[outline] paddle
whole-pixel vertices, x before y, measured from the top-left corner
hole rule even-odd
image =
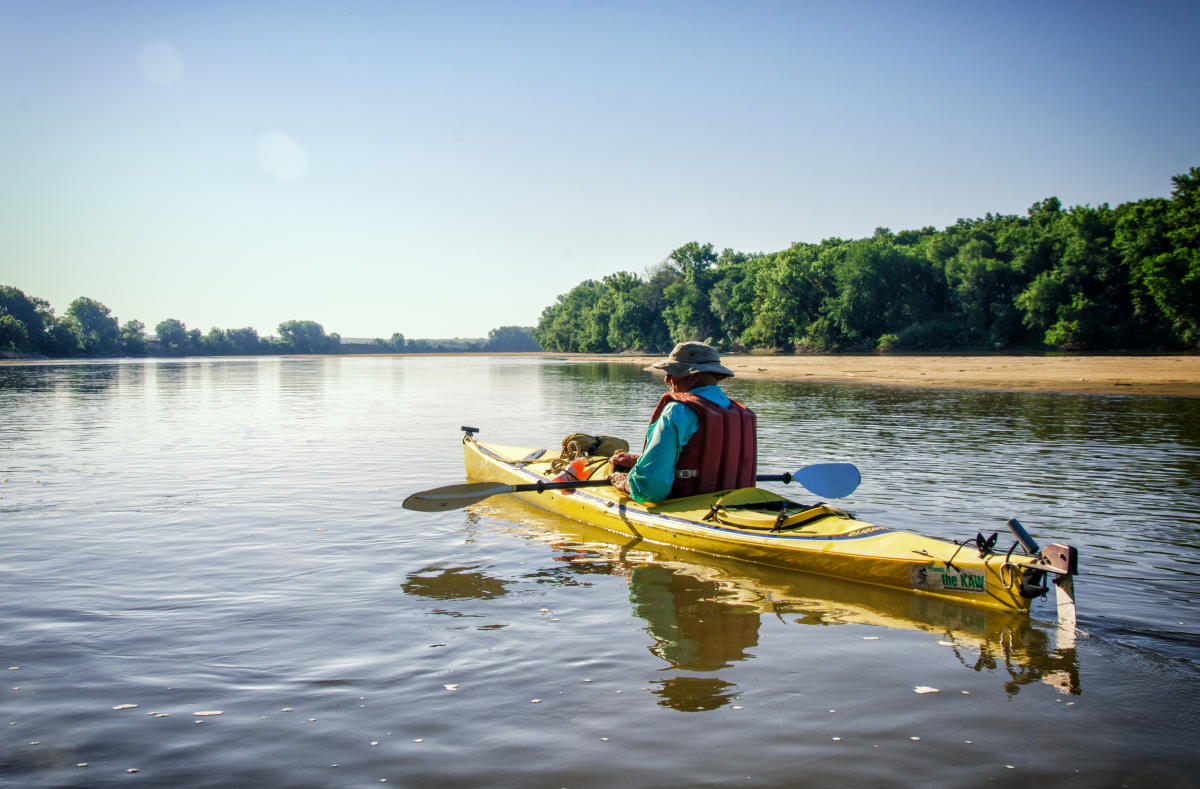
[[[435,512],[461,508],[498,494],[524,492],[590,487],[609,486],[607,478],[583,480],[569,480],[558,482],[543,482],[513,485],[501,483],[480,482],[445,486],[412,494],[403,501],[402,506],[407,509],[425,512]]]
[[[607,478],[556,482],[541,482],[515,485],[487,482],[450,485],[411,494],[402,503],[403,508],[425,512],[438,512],[465,507],[495,495],[509,493],[608,486]],[[816,464],[801,468],[795,472],[776,475],[760,475],[755,478],[759,481],[797,482],[817,495],[827,498],[839,498],[847,495],[857,487],[861,478],[857,468],[850,464]]]
[[[826,498],[841,498],[847,496],[855,490],[861,482],[860,472],[854,465],[847,463],[832,463],[828,464],[815,464],[800,468],[796,472],[777,475],[760,475],[756,477],[757,481],[780,481],[786,484],[795,481],[817,495]]]

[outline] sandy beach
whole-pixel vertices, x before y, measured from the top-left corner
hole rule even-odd
[[[952,355],[726,355],[722,361],[740,377],[790,379],[826,382],[845,382],[882,385],[1008,391],[1029,391],[1092,394],[1200,397],[1200,356],[1176,355],[1082,356]],[[596,357],[646,366],[661,357],[612,355]]]

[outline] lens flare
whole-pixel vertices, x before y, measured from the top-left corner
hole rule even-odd
[[[183,58],[175,48],[164,42],[152,42],[144,45],[141,49],[139,57],[139,66],[144,76],[149,82],[160,85],[169,85],[173,83],[181,76],[183,69]]]
[[[308,156],[304,149],[287,135],[279,132],[270,132],[263,135],[260,139],[257,150],[259,162],[265,171],[274,177],[284,181],[296,181],[304,176],[308,168]]]

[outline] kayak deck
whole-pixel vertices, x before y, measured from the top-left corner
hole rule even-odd
[[[730,557],[759,564],[863,582],[996,609],[1028,611],[1032,598],[1021,593],[1022,580],[1046,568],[1038,563],[1043,557],[985,550],[973,542],[958,544],[864,522],[828,504],[801,505],[769,491],[753,488],[707,494],[643,505],[610,486],[513,494],[539,507],[619,534],[708,554]],[[467,475],[481,481],[523,485],[552,479],[551,462],[557,454],[529,447],[482,443],[469,434],[462,440]],[[587,465],[589,478],[602,478],[612,471],[606,460],[599,457]]]

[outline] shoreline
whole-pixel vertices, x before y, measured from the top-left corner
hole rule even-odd
[[[1176,397],[1200,397],[1200,355],[1063,355],[967,354],[961,355],[925,354],[813,354],[784,355],[728,354],[721,359],[738,377],[747,378],[973,390],[1077,394]],[[313,355],[334,358],[484,356],[515,356],[619,363],[646,367],[662,356],[619,354],[555,353],[541,352],[466,353],[402,353]],[[0,365],[15,364],[105,363],[113,359],[26,359],[0,358]],[[256,357],[142,357],[180,359],[221,359],[258,358]]]
[[[737,377],[973,390],[1147,396],[1200,397],[1200,356],[1170,355],[1023,356],[1019,355],[805,355],[787,356],[732,354],[721,357],[723,362]],[[610,355],[566,354],[564,358],[590,358],[647,366],[663,357]]]

